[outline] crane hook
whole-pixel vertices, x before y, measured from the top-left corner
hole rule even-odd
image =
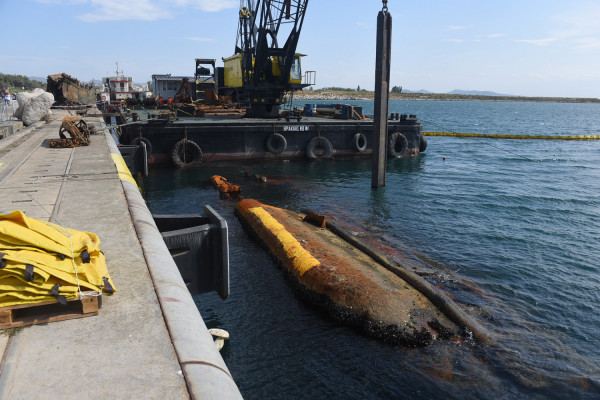
[[[387,2],[389,1],[385,0],[382,0],[383,5],[382,10],[383,12],[387,12],[388,11]]]
[[[251,14],[250,10],[246,7],[242,7],[239,14],[240,16],[240,18],[247,18],[251,16]]]

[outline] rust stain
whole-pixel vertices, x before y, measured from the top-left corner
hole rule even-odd
[[[317,226],[321,228],[325,228],[326,226],[326,217],[324,216],[313,214],[308,214],[302,219],[305,221],[314,223]]]
[[[214,187],[218,189],[221,198],[228,199],[241,199],[241,190],[240,186],[229,183],[227,179],[223,177],[218,175],[211,176],[211,181]]]
[[[168,302],[180,302],[180,300],[170,297],[166,297],[166,298],[161,299]]]

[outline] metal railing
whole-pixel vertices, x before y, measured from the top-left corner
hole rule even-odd
[[[316,83],[316,71],[305,71],[305,75],[304,75],[302,84],[311,85],[315,85]]]
[[[13,100],[11,100],[7,105],[3,99],[1,99],[0,106],[0,122],[12,120],[17,120],[14,116],[15,111],[17,107],[17,102]]]

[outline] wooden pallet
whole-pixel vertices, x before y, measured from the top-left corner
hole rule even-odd
[[[32,304],[26,304],[4,307],[0,308],[0,329],[20,327],[32,325],[85,317],[98,315],[98,310],[100,306],[99,296],[83,296],[82,299],[76,299],[68,300],[67,305],[61,305],[54,301],[50,301]]]

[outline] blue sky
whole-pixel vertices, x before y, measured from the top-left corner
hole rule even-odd
[[[389,0],[388,7],[393,19],[391,85],[413,90],[424,89],[434,92],[446,92],[456,89],[493,91],[498,93],[531,96],[600,97],[600,1],[511,0],[499,1],[469,0],[424,0],[417,2]],[[0,14],[2,38],[0,46],[0,72],[44,77],[50,74],[65,72],[83,81],[113,74],[118,61],[121,70],[138,82],[147,82],[154,73],[192,76],[195,58],[221,58],[233,55],[240,0],[0,0]],[[303,59],[303,70],[317,70],[317,88],[332,86],[373,89],[376,19],[382,3],[376,0],[310,0],[297,51],[309,55]]]

